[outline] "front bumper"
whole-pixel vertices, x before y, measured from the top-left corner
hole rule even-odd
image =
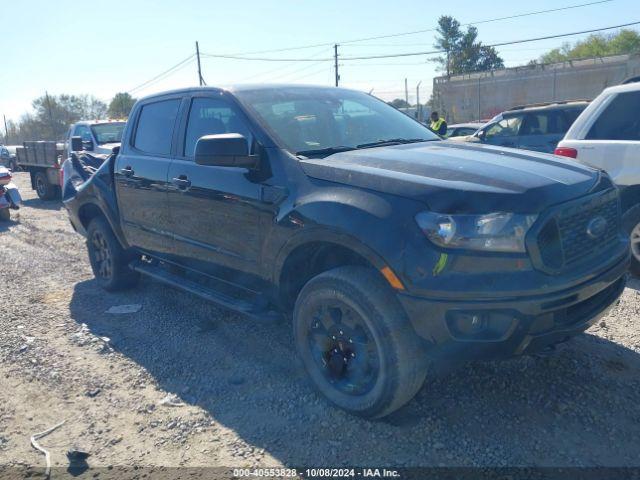
[[[607,313],[625,288],[630,256],[626,255],[614,265],[595,278],[572,288],[555,293],[513,297],[487,301],[482,299],[459,301],[430,299],[399,293],[398,297],[417,333],[431,345],[429,355],[434,362],[441,361],[449,365],[474,360],[492,360],[539,352],[553,345],[563,342],[587,329]],[[472,318],[478,318],[477,326],[466,329],[460,328],[461,323]]]

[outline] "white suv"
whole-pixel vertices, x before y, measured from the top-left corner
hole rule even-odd
[[[640,276],[640,77],[636,77],[621,85],[605,89],[582,113],[573,124],[555,150],[555,154],[571,157],[582,163],[607,171],[621,190],[621,198],[623,213],[623,223],[631,238],[631,247],[633,255],[631,271]]]

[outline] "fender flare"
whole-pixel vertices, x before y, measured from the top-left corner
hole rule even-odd
[[[290,238],[281,248],[276,256],[271,276],[271,282],[278,287],[280,286],[280,280],[285,263],[289,256],[294,250],[302,245],[321,242],[334,244],[338,246],[350,249],[365,259],[379,271],[388,265],[381,256],[373,250],[352,236],[344,233],[324,228],[313,228],[304,230]]]

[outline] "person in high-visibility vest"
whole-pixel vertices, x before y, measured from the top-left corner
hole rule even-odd
[[[430,116],[431,122],[429,128],[435,133],[441,136],[445,135],[447,131],[447,124],[445,120],[439,116],[438,111],[433,111]]]

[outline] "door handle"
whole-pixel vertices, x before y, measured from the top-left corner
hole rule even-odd
[[[175,177],[172,179],[172,183],[177,186],[180,190],[188,190],[191,186],[191,181],[185,176],[187,175],[180,175],[179,177]]]
[[[120,168],[120,173],[126,177],[130,177],[134,175],[134,173],[133,169],[129,166],[126,167],[121,169]]]

